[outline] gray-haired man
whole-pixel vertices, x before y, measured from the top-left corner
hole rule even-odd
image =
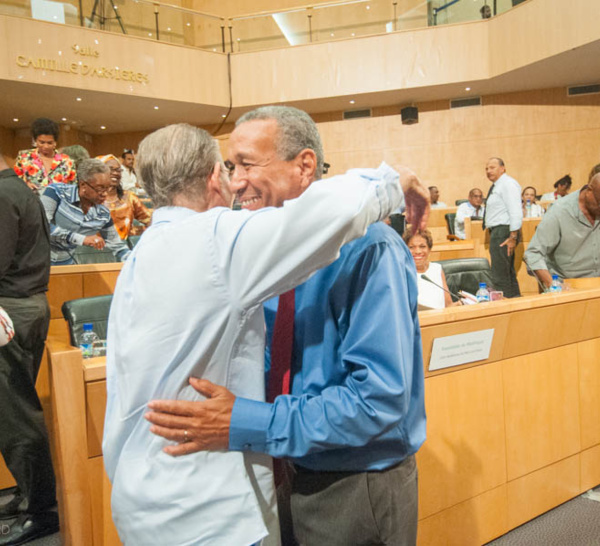
[[[388,544],[409,545],[416,542],[417,506],[417,486],[414,454],[425,439],[425,422],[421,339],[417,313],[417,286],[413,260],[405,245],[393,230],[381,223],[371,226],[364,237],[345,245],[338,260],[298,287],[292,297],[293,341],[289,349],[291,361],[290,394],[277,396],[272,403],[250,400],[203,381],[192,384],[212,400],[196,403],[152,402],[149,418],[154,424],[153,431],[175,441],[185,429],[191,442],[168,448],[170,454],[184,454],[203,449],[225,449],[254,454],[263,453],[290,460],[295,468],[292,485],[291,507],[295,536],[302,545]],[[267,206],[288,207],[288,200],[310,191],[312,182],[320,177],[324,151],[315,125],[307,114],[291,107],[264,107],[248,113],[239,120],[229,142],[228,159],[232,188],[245,209],[254,210]],[[412,201],[409,220],[418,226],[428,207],[428,192],[410,171],[399,169],[406,199]],[[266,305],[269,334],[274,321],[275,302]],[[376,172],[381,177],[392,170],[384,164]],[[270,374],[279,377],[280,363],[274,363]],[[279,336],[274,333],[273,350],[279,353]],[[277,321],[284,316],[282,302],[277,313]]]

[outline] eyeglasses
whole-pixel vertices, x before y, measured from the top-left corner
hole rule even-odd
[[[110,189],[110,186],[96,187],[89,183],[85,181],[81,182],[86,185],[90,188],[96,193],[100,195],[107,194]]]
[[[134,155],[134,150],[132,149],[124,149],[123,151],[123,155],[127,154],[131,154]]]

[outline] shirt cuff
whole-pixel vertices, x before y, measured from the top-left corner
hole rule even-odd
[[[83,246],[86,236],[83,235],[78,233],[73,233],[71,236],[73,243],[79,246]]]
[[[229,449],[233,451],[249,451],[266,453],[267,428],[271,419],[272,408],[272,404],[236,397],[233,409],[230,423],[229,440]]]

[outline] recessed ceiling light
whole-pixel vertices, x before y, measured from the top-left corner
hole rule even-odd
[[[106,128],[106,126],[101,126],[100,128],[101,130],[105,130]]]
[[[154,109],[157,110],[159,109],[159,106],[154,106]]]
[[[148,36],[151,37],[152,35],[152,33],[148,33]]]
[[[220,117],[225,118],[228,116],[226,114],[221,114],[223,115]]]
[[[66,117],[62,117],[61,120],[63,121],[67,121],[67,118]]]
[[[82,101],[82,98],[81,97],[77,97],[76,100],[77,101]]]
[[[188,26],[188,27],[192,25],[188,22],[187,24],[186,22],[186,26]]]
[[[167,30],[170,31],[171,31],[171,27],[167,27]]]
[[[367,10],[370,10],[370,6],[368,4],[366,7]]]
[[[469,91],[472,89],[470,87],[466,87],[465,90],[465,91]]]
[[[351,36],[354,37],[355,35],[355,33],[352,33]]]
[[[20,120],[17,118],[13,118],[13,122],[17,122]]]
[[[350,102],[349,100],[350,104],[355,104],[355,100],[350,100]]]
[[[96,45],[100,44],[98,43],[100,42],[96,39],[94,40]]]

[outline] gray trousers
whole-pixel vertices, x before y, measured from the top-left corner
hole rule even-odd
[[[35,385],[43,353],[50,317],[46,296],[42,293],[26,298],[12,298],[0,297],[0,304],[12,319],[16,336],[5,346],[0,348],[0,450],[10,471],[17,482],[17,494],[23,498],[19,509],[29,513],[43,512],[56,504],[55,479],[51,459],[47,432],[40,402],[35,389]]]
[[[382,471],[360,472],[314,472],[297,467],[292,483],[291,502],[291,512],[295,537],[300,546],[351,546],[355,545],[374,546],[384,545],[395,546],[412,546],[416,545],[418,511],[417,498],[417,470],[414,455],[397,465]]]
[[[505,298],[512,298],[521,296],[520,290],[516,276],[516,272],[514,264],[515,260],[515,253],[508,257],[507,246],[499,246],[510,236],[510,231],[509,226],[502,225],[490,228],[490,245],[491,269],[493,285],[494,289],[502,291]]]

